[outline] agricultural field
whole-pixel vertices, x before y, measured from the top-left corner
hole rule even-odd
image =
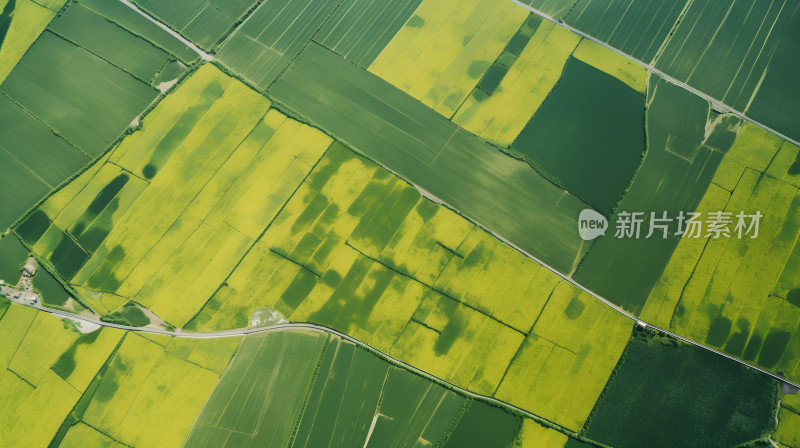
[[[502,146],[510,145],[544,101],[551,90],[560,79],[564,65],[577,46],[581,38],[564,29],[530,14],[525,22],[508,42],[503,51],[481,77],[479,81],[452,118],[453,122],[483,138]]]
[[[480,447],[506,447],[514,440],[520,424],[520,418],[478,401],[467,398],[390,364],[377,356],[344,340],[317,331],[295,330],[247,336],[235,361],[224,375],[186,441],[189,446],[205,447],[290,446],[294,447],[357,446],[405,447],[410,446],[464,446],[464,440],[480,441]]]
[[[649,216],[652,211],[658,214],[666,211],[671,218],[682,211],[687,212],[695,210],[706,192],[725,152],[730,148],[741,127],[741,120],[730,115],[721,115],[713,111],[707,102],[651,74],[648,91],[646,125],[648,147],[640,167],[616,211],[642,212]],[[575,280],[634,314],[641,313],[649,296],[680,240],[676,237],[665,238],[614,238],[610,230],[606,237],[597,239],[579,266],[574,276]],[[672,233],[677,231],[677,222],[672,222]],[[647,222],[642,231],[647,233]]]
[[[787,27],[789,31],[778,42],[767,68],[760,86],[744,111],[756,119],[767,123],[775,129],[796,140],[800,140],[800,134],[797,117],[800,116],[800,88],[796,80],[796,74],[800,68],[800,32],[800,12],[796,12],[794,17]]]
[[[632,328],[632,322],[584,294],[458,215],[421,197],[416,189],[342,147],[334,144],[212,298],[184,329],[192,332],[248,327],[250,316],[259,309],[273,309],[289,321],[317,323],[347,333],[395,357],[469,390],[496,396],[578,430],[616,362]],[[552,393],[563,383],[576,382],[584,385],[568,395]],[[591,332],[579,330],[583,321],[593,323]],[[531,384],[530,372],[537,372],[539,380]],[[501,301],[492,292],[502,287]],[[576,366],[568,376],[563,373],[570,366]],[[551,406],[563,399],[563,407]]]
[[[233,27],[237,25],[258,2],[251,0],[229,0],[222,2],[215,2],[208,0],[190,0],[178,2],[164,2],[156,0],[136,0],[132,2],[152,16],[157,18],[198,46],[205,49],[211,49],[227,35]]]
[[[67,281],[79,300],[107,319],[139,325],[141,305],[169,325],[193,332],[247,327],[254,312],[269,308],[292,322],[312,322],[336,328],[457,385],[535,410],[577,432],[585,419],[629,338],[632,322],[588,296],[454,212],[423,197],[417,189],[321,133],[270,108],[270,101],[206,64],[142,120],[142,127],[86,172],[50,198],[15,229],[20,238]],[[583,384],[569,394],[553,394],[561,384]],[[533,386],[526,376],[536,370],[539,379]],[[497,300],[493,290],[503,287],[503,300]],[[581,328],[591,321],[591,332]]]
[[[688,4],[681,20],[654,59],[652,65],[670,75],[739,110],[745,110],[758,90],[779,42],[792,33],[790,26],[793,17],[800,14],[800,4],[786,1],[764,2],[734,2],[729,4],[705,1]]]
[[[776,381],[756,371],[697,347],[688,345],[642,330],[637,331],[623,354],[622,359],[594,409],[582,433],[592,439],[620,448],[650,446],[681,446],[732,447],[763,438],[775,431],[774,411],[779,397],[780,387]]]
[[[270,102],[212,67],[206,65],[143,120],[142,129],[124,140],[112,153],[76,180],[77,188],[68,187],[52,197],[17,228],[19,235],[74,285],[111,296],[127,298],[151,309],[161,318],[177,326],[184,325],[223,282],[228,272],[235,266],[332,141],[327,136],[273,110],[267,113]],[[103,297],[99,304],[89,296],[87,302],[103,308]],[[271,176],[259,176],[267,168]],[[167,203],[171,211],[164,213]]]
[[[218,53],[220,61],[261,89],[266,89],[274,80],[294,59],[329,18],[339,4],[340,0],[314,0],[308,1],[286,0],[264,0],[246,20],[225,41]]]
[[[566,17],[560,17],[568,24],[642,61],[649,63],[655,58],[682,12],[686,2],[678,0],[670,0],[658,2],[639,2],[632,0],[577,0]],[[697,2],[701,4],[711,4],[711,2]]]
[[[0,0],[0,84],[4,80],[27,50],[44,30],[47,25],[55,16],[66,0],[41,1],[37,2],[31,0]]]
[[[0,190],[2,191],[3,205],[0,209],[0,230],[5,230],[10,226],[33,205],[91,161],[89,156],[54,134],[31,114],[21,108],[6,96],[0,94],[0,121],[6,124],[0,131]]]
[[[556,0],[525,0],[524,3],[662,71],[667,74],[795,139],[800,139],[797,120],[800,89],[794,75],[797,71],[800,52],[800,39],[797,32],[800,22],[800,5],[790,1],[741,2],[723,3],[708,1],[683,1],[645,2],[610,0],[579,0],[573,3]]]
[[[104,152],[126,129],[135,124],[137,117],[157,98],[160,88],[164,90],[189,68],[184,62],[197,57],[186,47],[169,44],[164,49],[140,36],[138,32],[154,34],[154,41],[163,43],[164,38],[139,22],[142,18],[127,18],[103,1],[95,12],[96,0],[71,4],[58,17],[49,9],[21,0],[16,5],[7,35],[9,52],[16,45],[26,45],[15,59],[0,46],[0,59],[9,58],[0,71],[8,69],[0,78],[0,118],[9,125],[0,132],[0,185],[4,205],[0,213],[0,229],[6,229],[38,202]],[[30,7],[46,9],[46,22],[36,29],[35,41],[27,42],[16,25],[25,19],[33,31],[35,22],[27,15]],[[61,4],[48,5],[58,10]],[[15,4],[12,0],[6,6]]]
[[[617,79],[579,60],[572,58],[566,63],[561,79],[510,147],[514,154],[518,154],[545,173],[558,184],[605,215],[609,215],[624,194],[632,176],[640,164],[646,148],[644,96]],[[609,109],[610,104],[615,106],[612,114]]]
[[[47,126],[53,129],[71,143],[92,157],[98,156],[126,129],[140,111],[144,110],[157,95],[157,90],[79,46],[48,31],[38,39],[0,86],[0,92],[23,107]],[[88,133],[84,130],[90,125],[95,132]]]
[[[333,134],[336,138],[409,180],[440,200],[563,272],[570,272],[587,248],[575,231],[578,213],[587,206],[575,197],[550,183],[525,163],[512,158],[473,136],[390,85],[340,58],[323,47],[310,45],[270,90],[270,95]]]
[[[167,336],[160,340],[164,346],[136,334],[105,328],[81,334],[72,325],[46,313],[12,303],[0,320],[0,330],[5,346],[0,355],[3,369],[2,382],[3,420],[0,429],[4,442],[12,446],[95,446],[179,446],[188,434],[195,419],[242,340],[236,336],[217,341],[179,340]]]
[[[800,334],[797,330],[800,319],[800,308],[793,292],[797,287],[797,238],[800,231],[798,180],[795,167],[798,148],[748,123],[744,126],[722,162],[699,206],[701,210],[720,210],[752,214],[758,211],[764,215],[757,239],[682,239],[646,303],[642,317],[651,322],[715,347],[796,381],[800,378]]]
[[[21,279],[21,268],[28,256],[28,250],[22,244],[16,236],[12,234],[8,234],[0,238],[0,280],[3,280],[6,284],[15,285]]]
[[[525,23],[528,12],[510,2],[498,2],[491,0],[447,1],[425,0],[370,66],[368,70],[417,99],[427,106],[448,118],[453,116],[487,70],[497,58],[518,29]],[[428,44],[433,41],[437,42],[436,47]]]
[[[197,53],[146,18],[119,2],[110,2],[103,0],[80,0],[79,3],[82,7],[87,8],[102,16],[110,22],[149,42],[160,49],[172,55],[183,64],[188,64],[198,59]]]
[[[315,36],[314,40],[364,69],[369,67],[389,42],[412,15],[422,0],[400,0],[387,3],[379,0],[343,0]]]
[[[800,448],[800,400],[786,381],[800,382],[800,148],[750,117],[796,137],[800,6],[786,0],[763,2],[560,0],[178,0],[0,0],[0,347],[0,445],[28,447],[253,447],[615,448],[663,446]],[[642,212],[645,233],[654,213],[694,212],[762,213],[759,238],[679,238],[675,219],[663,237],[617,238],[613,230],[621,212]],[[591,241],[577,227],[586,211],[608,218],[607,235]]]
[[[781,407],[778,413],[778,419],[779,423],[778,428],[771,438],[779,443],[781,447],[786,447],[793,448],[800,445],[800,396],[796,395],[785,395],[781,401]]]

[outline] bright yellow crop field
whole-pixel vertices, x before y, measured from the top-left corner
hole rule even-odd
[[[4,41],[0,42],[0,79],[0,83],[2,83],[23,55],[44,30],[66,0],[57,0],[46,2],[36,2],[29,0],[17,0],[10,25]],[[0,11],[7,4],[9,0],[0,0]]]
[[[520,448],[557,448],[562,447],[568,442],[568,436],[555,430],[543,426],[531,420],[525,419],[522,428],[519,438],[520,444]]]
[[[793,164],[799,149],[748,123],[744,127],[724,159],[699,207],[700,212],[724,211],[732,213],[731,238],[683,238],[646,304],[641,318],[749,361],[794,380],[800,379],[800,330],[800,305],[797,299],[789,300],[798,286],[797,276],[800,271],[800,247],[797,243],[800,232],[800,196],[798,192],[798,177]],[[741,239],[733,232],[737,214],[742,211],[749,215],[762,213],[757,239],[747,234]]]
[[[633,62],[629,59],[610,50],[596,43],[586,39],[582,39],[581,42],[574,51],[573,56],[578,59],[615,77],[640,93],[645,94],[647,86],[647,71],[641,66]]]
[[[416,189],[344,148],[334,144],[203,310],[185,327],[189,331],[207,331],[250,326],[249,318],[257,309],[272,309],[289,321],[317,323],[343,331],[402,360],[470,390],[499,397],[579,431],[627,343],[633,323],[571,285],[446,208],[422,198]]]
[[[443,115],[450,118],[465,100],[487,69],[497,57],[528,15],[527,11],[509,2],[499,2],[492,0],[425,0],[370,66],[369,70]]]
[[[510,145],[531,118],[560,78],[566,62],[577,46],[581,38],[575,34],[548,21],[543,20],[517,60],[513,63],[495,91],[488,97],[472,95],[467,99],[454,116],[453,121],[468,130],[488,140],[503,145]]]

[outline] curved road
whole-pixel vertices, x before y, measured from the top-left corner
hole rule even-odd
[[[194,332],[172,331],[160,328],[127,326],[103,321],[96,319],[77,315],[64,311],[41,306],[38,302],[33,305],[11,301],[17,304],[34,308],[58,317],[121,330],[195,339],[207,339],[244,336],[248,335],[282,331],[305,330],[327,333],[351,342],[378,355],[390,363],[414,373],[449,389],[456,391],[460,394],[488,402],[551,427],[556,428],[563,433],[582,440],[590,440],[580,436],[575,432],[561,425],[494,397],[480,394],[462,388],[448,381],[415,367],[349,335],[324,326],[308,323],[291,323],[277,324],[263,327],[207,332]],[[601,447],[607,446],[592,439],[591,442]]]

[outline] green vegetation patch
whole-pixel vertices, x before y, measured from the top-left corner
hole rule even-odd
[[[296,331],[288,331],[247,336],[237,355],[209,399],[186,441],[186,446],[201,447],[241,447],[288,446],[303,408],[309,386],[315,377],[315,370],[328,336],[323,333]]]
[[[81,5],[103,16],[112,22],[143,38],[180,59],[185,63],[198,59],[199,55],[179,40],[160,27],[121,2],[111,2],[104,0],[80,0]]]
[[[62,284],[57,281],[50,273],[40,267],[32,280],[33,286],[41,295],[42,301],[47,305],[51,305],[61,307],[70,299],[70,295],[65,289]]]
[[[648,63],[652,61],[662,43],[668,37],[672,27],[678,18],[686,2],[679,0],[668,0],[661,2],[633,2],[627,3],[614,0],[577,0],[572,7],[571,12],[566,16],[565,21],[576,28],[622,51]],[[552,0],[533,0],[533,4],[546,3],[556,3]]]
[[[237,24],[239,20],[256,2],[252,0],[230,0],[222,1],[200,0],[186,0],[171,2],[165,2],[158,0],[136,0],[135,3],[141,8],[162,21],[202,48],[209,49],[227,34],[230,28]]]
[[[89,162],[89,158],[79,150],[57,136],[33,116],[4,95],[0,94],[0,121],[4,124],[0,130],[0,190],[4,193],[0,206],[0,233],[11,225],[30,208],[60,184]]]
[[[133,302],[129,302],[120,309],[101,317],[103,321],[127,326],[142,327],[150,324],[150,320],[138,305]]]
[[[619,448],[650,446],[713,447],[731,447],[764,437],[775,429],[774,415],[779,393],[778,383],[770,377],[704,349],[646,331],[636,330],[613,375],[592,412],[583,432],[588,437]]]
[[[484,225],[563,272],[569,272],[576,259],[584,249],[576,231],[578,214],[586,205],[549,182],[524,163],[511,158],[473,136],[382,80],[339,57],[325,48],[311,44],[269,91],[273,96],[331,132],[338,138],[425,189],[469,217]]]
[[[649,238],[644,238],[649,230],[649,216],[653,211],[658,217],[665,212],[674,220],[681,211],[685,213],[696,210],[711,182],[724,154],[730,147],[741,125],[739,118],[718,115],[712,112],[707,102],[681,88],[658,78],[652,78],[648,92],[647,127],[648,148],[643,161],[624,197],[617,208],[617,212],[643,212],[648,219],[643,225],[641,238],[615,238],[613,231],[615,224],[610,222],[611,228],[604,237],[598,238],[579,266],[574,276],[577,281],[632,313],[641,312],[649,295],[679,242],[677,238],[662,238],[658,231]],[[676,144],[680,147],[690,144],[699,146],[692,159],[673,149]],[[677,222],[673,221],[670,228],[672,233],[677,232]],[[706,139],[706,127],[712,130]]]
[[[294,0],[265,0],[242,25],[226,41],[218,54],[219,60],[236,72],[243,76],[260,88],[265,89],[294,59],[338,5],[339,0],[312,0],[311,2]],[[385,2],[375,1],[385,7]]]
[[[393,1],[388,3],[382,0],[344,0],[337,8],[315,36],[314,40],[361,67],[366,69],[373,62],[384,48],[411,16],[420,4],[422,0],[403,0]]]
[[[576,59],[570,58],[558,83],[512,145],[514,150],[558,181],[560,185],[604,214],[609,215],[624,192],[645,151],[644,97],[614,77]]]
[[[473,401],[470,407],[462,417],[444,445],[447,448],[504,448],[510,446],[522,424],[522,418],[510,414],[504,410],[481,402]]]
[[[28,256],[28,250],[22,244],[16,236],[12,234],[8,234],[0,238],[0,279],[9,285],[16,285],[21,277],[21,268],[25,263]]]
[[[65,40],[47,31],[33,45],[0,87],[1,91],[19,103],[48,126],[52,128],[89,155],[96,156],[103,152],[128,126],[133,120],[158,95],[156,90],[88,51]]]
[[[170,55],[147,41],[138,37],[127,30],[109,21],[103,16],[80,4],[73,4],[60,16],[51,23],[48,29],[131,74],[142,81],[149,82],[163,65],[169,60]]]

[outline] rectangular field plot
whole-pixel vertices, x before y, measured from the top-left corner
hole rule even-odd
[[[270,84],[291,62],[335,9],[339,2],[334,0],[314,0],[310,1],[288,0],[264,0],[258,7],[225,42],[218,54],[220,61],[262,89],[266,89]]]
[[[573,196],[549,182],[524,163],[513,159],[464,131],[426,107],[320,46],[310,45],[275,84],[270,92],[275,98],[303,114],[364,154],[418,185],[446,203],[563,272],[569,272],[586,249],[575,231],[578,213],[587,206]]]
[[[335,143],[220,288],[185,329],[193,332],[246,327],[253,312],[267,308],[292,321],[312,322],[340,330],[401,360],[474,392],[497,396],[578,431],[611,372],[629,336],[632,322],[566,283],[555,275],[453,212],[422,198],[415,188]],[[567,382],[583,385],[568,394],[557,392]],[[530,340],[552,341],[549,346],[525,348]],[[535,395],[535,384],[544,385],[552,395]],[[542,370],[536,382],[531,382],[526,369]],[[564,356],[547,359],[555,343]],[[552,413],[552,402],[560,403]]]
[[[448,118],[452,117],[493,62],[526,19],[529,12],[510,2],[498,2],[490,0],[448,1],[427,0],[421,4],[414,14],[369,67],[371,72]],[[438,43],[434,46],[429,43],[434,41]]]
[[[111,22],[103,16],[79,4],[69,8],[50,25],[48,29],[138,78],[148,83],[169,59],[170,55],[121,27]]]
[[[800,140],[800,84],[796,82],[796,75],[800,69],[800,23],[800,11],[798,11],[788,26],[788,31],[779,41],[758,89],[744,111],[748,115],[769,125],[780,132],[796,140]]]
[[[797,298],[800,247],[796,244],[800,231],[800,179],[793,168],[799,149],[750,124],[745,124],[722,163],[701,203],[703,211],[723,211],[732,213],[732,229],[739,211],[749,215],[759,212],[763,215],[757,239],[745,234],[740,240],[734,232],[730,238],[685,238],[681,240],[648,299],[642,316],[647,320],[751,362],[796,381],[800,378],[800,330],[800,302]]]
[[[0,94],[0,122],[5,124],[0,131],[0,201],[2,205],[0,212],[0,231],[10,226],[31,207],[90,161],[88,156],[56,135],[34,117],[5,96]]]
[[[339,6],[315,36],[316,41],[363,68],[367,68],[375,59],[416,10],[422,0],[404,0],[388,2],[377,0],[344,0]]]
[[[159,93],[153,88],[87,51],[47,31],[41,36],[0,86],[0,91],[21,105],[45,124],[61,134],[69,141],[91,156],[98,156],[124,131],[133,120]]]
[[[666,211],[669,217],[676,218],[681,211],[687,213],[695,210],[709,186],[723,156],[733,142],[742,124],[738,118],[713,112],[707,102],[663,80],[653,77],[649,84],[646,128],[648,140],[648,149],[637,173],[617,208],[617,212],[643,212],[649,218],[642,227],[644,233],[641,238],[617,238],[610,232],[597,240],[576,271],[574,278],[582,284],[630,312],[637,314],[641,312],[650,293],[667,264],[678,242],[677,238],[662,238],[658,231],[650,238],[644,238],[648,231],[650,212],[659,216]],[[675,233],[677,222],[672,222],[671,233]]]
[[[130,8],[120,2],[111,2],[103,0],[81,0],[79,4],[83,7],[87,8],[129,31],[136,36],[140,36],[154,45],[175,56],[185,63],[198,59],[198,54],[173,36]]]
[[[512,144],[511,150],[548,175],[555,182],[605,215],[609,216],[624,194],[647,148],[647,140],[643,123],[645,119],[645,97],[614,77],[574,58],[570,58],[558,83]],[[613,103],[613,114],[610,108]]]
[[[22,244],[16,236],[11,233],[0,238],[0,278],[8,285],[16,285],[21,277],[21,267],[26,262],[28,255],[28,250]]]
[[[81,400],[80,415],[75,415],[78,419],[129,446],[178,446],[183,442],[219,379],[219,374],[164,352],[164,347],[137,335],[128,333],[93,385],[88,388]],[[205,341],[191,341],[195,344],[201,344]],[[234,346],[228,356],[233,355]]]
[[[594,409],[583,432],[589,438],[620,448],[633,448],[647,446],[676,446],[733,447],[761,438],[773,431],[779,388],[777,381],[752,369],[698,347],[671,340],[637,328],[618,366]]]

